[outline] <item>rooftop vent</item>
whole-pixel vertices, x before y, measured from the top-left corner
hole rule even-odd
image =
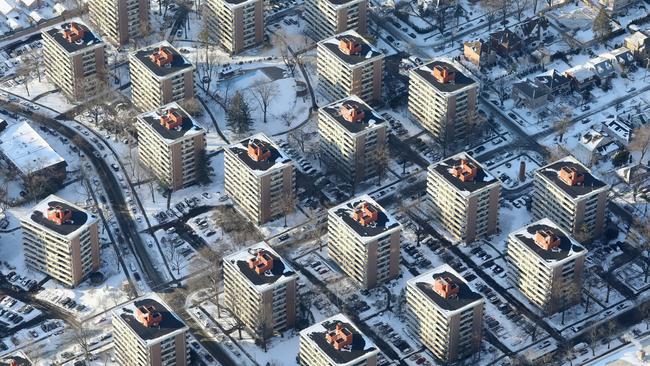
[[[249,157],[255,161],[265,161],[269,159],[271,155],[271,152],[268,144],[265,142],[256,139],[252,139],[248,144],[247,150]]]
[[[359,122],[365,120],[365,112],[361,109],[359,105],[355,103],[355,104],[346,102],[341,105],[340,110],[341,115],[346,121],[351,122]]]
[[[164,127],[169,130],[177,128],[183,124],[183,117],[180,112],[173,108],[168,108],[160,117],[160,124]]]
[[[446,299],[454,298],[458,296],[460,288],[449,276],[442,277],[436,278],[433,285],[433,289],[437,294]]]
[[[79,41],[81,41],[84,36],[84,31],[78,23],[72,22],[71,21],[68,28],[63,29],[63,37],[70,43],[76,43]]]
[[[542,249],[547,250],[558,251],[555,249],[559,249],[560,242],[560,238],[551,231],[549,230],[538,230],[535,234],[534,240],[535,244],[542,248]]]
[[[339,41],[339,50],[347,55],[357,55],[361,53],[362,49],[362,45],[356,40],[350,37],[342,37]]]
[[[137,321],[147,328],[154,327],[158,327],[163,319],[161,312],[156,311],[154,306],[138,306],[135,314]]]
[[[351,345],[353,340],[353,334],[351,330],[344,327],[342,323],[338,322],[336,325],[335,329],[326,333],[325,337],[327,342],[333,346],[337,351],[339,351]]]
[[[373,206],[367,202],[364,202],[358,206],[354,211],[353,215],[353,219],[359,223],[363,226],[367,226],[377,221],[378,217],[378,209]]]
[[[47,219],[57,225],[62,225],[71,222],[72,215],[72,211],[68,209],[64,209],[59,205],[55,206],[48,207],[47,214]]]
[[[444,65],[435,65],[433,69],[432,74],[436,81],[442,84],[450,83],[454,82],[455,78],[455,72],[450,66]]]
[[[255,257],[249,259],[248,262],[249,268],[255,271],[259,275],[264,273],[273,269],[273,259],[272,255],[268,252],[264,250],[261,250],[256,253]]]
[[[165,47],[161,46],[154,53],[150,55],[151,61],[159,67],[164,67],[172,64],[173,58],[173,53]]]
[[[584,183],[584,174],[578,172],[577,168],[572,166],[571,167],[567,166],[564,166],[559,170],[558,175],[559,179],[563,181],[566,185],[573,186],[580,185]]]
[[[451,168],[451,174],[456,177],[463,182],[469,182],[473,181],[476,177],[478,171],[478,167],[473,163],[465,159],[461,159],[460,164]]]

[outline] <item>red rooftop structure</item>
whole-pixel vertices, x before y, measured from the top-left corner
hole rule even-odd
[[[179,111],[178,111],[173,108],[168,108],[164,114],[160,116],[160,124],[164,127],[169,130],[174,129],[182,125],[183,121],[183,118]]]
[[[354,39],[347,37],[342,37],[339,41],[339,50],[345,54],[348,55],[356,55],[362,52],[362,45]]]
[[[163,319],[162,314],[155,310],[154,306],[141,306],[137,308],[135,313],[137,321],[147,328],[152,327],[158,327]]]
[[[64,29],[63,32],[63,37],[70,43],[74,43],[83,38],[84,36],[84,31],[78,23],[72,22],[69,24],[69,28]]]
[[[566,185],[573,186],[578,185],[584,183],[584,174],[578,172],[576,168],[574,167],[563,166],[559,171],[558,174],[559,179],[563,181]]]
[[[62,225],[71,221],[72,215],[72,211],[68,209],[63,209],[60,205],[56,205],[58,206],[49,207],[47,211],[47,219],[52,222],[58,225]]]
[[[256,161],[265,161],[270,158],[271,154],[268,144],[262,141],[258,140],[251,140],[248,145],[247,151],[250,158]]]
[[[433,287],[434,290],[437,294],[446,299],[457,296],[460,289],[458,285],[452,281],[451,277],[440,277],[435,279]]]
[[[538,246],[545,250],[551,250],[559,247],[560,243],[560,238],[553,233],[552,231],[548,230],[538,230],[535,234],[534,241]]]
[[[259,275],[264,273],[273,269],[273,262],[274,260],[271,254],[264,250],[260,250],[254,257],[249,259],[248,262],[249,268],[254,270]]]
[[[347,103],[343,103],[340,108],[340,112],[342,116],[346,121],[351,122],[359,122],[365,120],[365,112],[356,104]]]
[[[151,61],[160,67],[163,67],[171,64],[173,60],[173,56],[172,52],[166,49],[166,48],[162,46],[160,47],[159,47],[157,51],[156,51],[152,54],[150,56]]]
[[[363,226],[367,226],[375,222],[378,218],[378,210],[370,204],[366,202],[365,201],[354,210],[353,216],[354,220],[358,222]]]
[[[461,159],[460,165],[454,166],[451,170],[451,174],[459,179],[463,182],[470,182],[474,180],[478,172],[477,166],[471,162],[465,159]]]
[[[455,80],[455,71],[449,67],[445,65],[435,65],[432,72],[433,77],[435,78],[437,82],[444,84],[452,82]]]
[[[338,351],[347,347],[351,345],[353,340],[353,335],[352,331],[344,327],[342,323],[336,323],[336,328],[326,334],[326,340]]]

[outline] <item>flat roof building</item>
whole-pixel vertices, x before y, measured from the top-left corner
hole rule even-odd
[[[265,338],[284,331],[294,327],[296,319],[297,283],[298,274],[273,249],[263,241],[223,258],[224,278],[224,291],[225,301],[228,307],[241,322],[259,338]]]
[[[342,314],[337,314],[305,329],[300,332],[299,361],[299,366],[376,366],[377,358],[379,351],[375,344],[356,327],[349,318]]]
[[[549,315],[557,312],[579,303],[581,298],[583,271],[587,250],[557,225],[548,219],[541,219],[509,234],[506,249],[506,256],[508,267],[508,280],[532,303]]]
[[[352,30],[334,36],[317,43],[317,69],[319,81],[319,90],[331,101],[337,100],[355,95],[368,104],[372,104],[380,101],[382,96],[382,85],[384,65],[384,55],[357,32]]]
[[[121,365],[131,365],[148,366],[167,365],[184,366],[189,365],[189,349],[186,343],[189,328],[181,321],[179,317],[168,308],[157,295],[149,295],[145,298],[141,298],[113,310],[112,315],[113,337],[116,357]]]
[[[318,126],[320,141],[321,156],[326,163],[335,172],[346,180],[350,180],[354,186],[379,174],[381,159],[388,159],[386,147],[387,133],[387,125],[384,119],[358,97],[353,96],[335,102],[319,109]]]
[[[546,217],[582,241],[597,237],[603,232],[608,197],[609,185],[592,175],[588,169],[572,156],[568,156],[538,169],[535,173],[532,200],[532,211],[535,221]]]
[[[467,153],[462,152],[431,165],[428,170],[427,193],[432,213],[435,221],[457,240],[469,243],[482,236],[487,236],[495,233],[498,227],[498,212],[501,182]]]
[[[442,362],[451,363],[475,354],[480,351],[480,347],[482,336],[482,323],[484,308],[484,299],[480,294],[473,291],[459,274],[446,263],[408,281],[406,288],[406,316],[409,329],[436,358]]]
[[[236,54],[246,49],[253,47],[262,43],[264,39],[264,30],[265,26],[264,17],[264,0],[208,0],[208,7],[210,14],[208,19],[211,36],[216,40],[231,54]]]
[[[85,24],[78,22],[70,22],[61,24],[42,32],[43,44],[43,64],[45,68],[45,75],[50,82],[59,88],[64,95],[73,103],[86,101],[102,93],[107,82],[107,61],[105,55],[105,43],[92,31]]]
[[[391,216],[376,202],[369,195],[361,195],[328,210],[328,245],[329,255],[356,284],[366,289],[373,288],[399,276],[401,224]]]
[[[207,168],[199,165],[202,156],[205,152],[205,138],[206,132],[202,127],[198,126],[191,116],[174,101],[159,109],[139,115],[137,119],[138,145],[140,162],[143,166],[152,171],[157,178],[167,187],[173,190],[177,190],[195,183],[197,179],[197,170]]]
[[[91,19],[98,27],[108,41],[116,45],[123,45],[133,39],[148,35],[150,3],[148,0],[94,0],[88,2],[89,12]]]
[[[249,219],[259,224],[263,223],[280,216],[286,212],[285,201],[288,196],[294,197],[295,183],[295,173],[293,163],[290,157],[261,132],[257,134],[228,146],[225,150],[224,172],[225,191],[240,207]]]
[[[472,74],[457,62],[444,58],[439,58],[410,71],[408,109],[413,119],[429,132],[437,139],[448,145],[455,140],[463,139],[468,131],[469,118],[476,118],[478,106],[477,102],[479,83],[473,78]]]
[[[367,0],[305,0],[304,17],[308,25],[310,30],[314,35],[316,40],[321,40],[345,32],[349,30],[353,30],[361,34],[366,34],[367,30],[368,4]]]
[[[182,55],[167,41],[142,48],[130,54],[129,63],[133,104],[142,111],[150,111],[172,102],[180,102],[194,98],[194,65]]]
[[[36,205],[24,216],[20,219],[23,233],[23,244],[26,266],[49,275],[67,287],[75,287],[100,267],[100,251],[98,233],[98,221],[96,217],[79,207],[54,195],[50,195]]]

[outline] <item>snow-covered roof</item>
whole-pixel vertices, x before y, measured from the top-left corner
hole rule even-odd
[[[37,0],[20,0],[23,4],[29,8],[30,8],[37,3]]]
[[[60,15],[64,13],[67,9],[64,5],[60,3],[56,3],[53,7],[54,13],[58,15]]]
[[[187,331],[189,329],[175,313],[171,311],[167,305],[163,302],[157,294],[150,292],[145,297],[137,299],[132,302],[119,306],[112,312],[114,317],[119,317],[133,332],[142,342],[148,345],[156,344],[163,340]],[[162,314],[162,320],[158,327],[147,327],[138,321],[135,315],[137,308],[142,306],[147,307],[153,307],[155,312]]]
[[[583,82],[592,78],[596,75],[595,70],[592,68],[585,65],[579,65],[564,71],[565,75],[569,75],[575,79],[579,82]]]
[[[1,13],[6,16],[15,10],[15,6],[11,3],[6,0],[0,0],[0,13]]]
[[[292,165],[292,159],[268,137],[263,133],[258,133],[254,135],[232,144],[226,148],[228,152],[236,156],[240,161],[246,165],[249,171],[256,175],[260,176],[279,169],[282,169],[289,165]],[[258,141],[263,143],[270,149],[270,157],[263,161],[254,161],[248,154],[248,144],[252,141]]]
[[[13,30],[21,29],[23,27],[22,23],[12,17],[9,17],[6,22],[9,27]]]
[[[332,208],[328,211],[330,219],[333,219],[341,221],[355,232],[358,238],[363,242],[368,242],[402,229],[401,224],[368,195],[364,194]],[[368,204],[378,212],[377,220],[368,225],[363,225],[353,218],[354,210],[363,204]]]
[[[131,60],[137,60],[149,70],[154,77],[159,78],[169,78],[178,74],[186,72],[194,69],[194,65],[173,46],[167,41],[163,41],[158,43],[147,46],[133,52],[130,56]],[[173,56],[172,57],[171,62],[163,66],[159,66],[152,61],[150,55],[162,48]]]
[[[59,45],[66,52],[70,54],[75,53],[90,48],[102,46],[104,43],[100,37],[96,34],[85,24],[81,22],[76,21],[74,22],[70,22],[62,23],[44,32],[49,37]],[[71,42],[64,36],[64,32],[72,27],[73,25],[79,28],[83,31],[83,35],[77,42]]]
[[[35,22],[37,23],[44,19],[43,18],[39,12],[35,10],[29,13],[29,17]]]
[[[594,193],[609,189],[609,185],[592,175],[591,171],[587,168],[574,157],[569,155],[561,159],[538,169],[535,174],[539,177],[542,177],[551,183],[559,190],[563,192],[571,199],[579,199],[584,196]],[[560,169],[565,168],[576,169],[578,174],[581,174],[584,178],[582,183],[573,185],[568,184],[559,178]]]
[[[429,172],[440,175],[455,188],[455,190],[465,197],[486,188],[490,188],[501,183],[501,182],[488,171],[477,161],[471,156],[465,152],[461,152],[429,166]],[[473,180],[467,181],[463,181],[452,174],[452,168],[460,165],[463,160],[471,164],[476,167],[476,174]]]
[[[37,204],[25,215],[20,220],[29,224],[38,227],[55,235],[69,239],[77,236],[93,224],[98,221],[96,216],[76,205],[57,196],[52,194],[41,201]],[[58,206],[71,211],[71,219],[67,222],[60,224],[55,223],[47,219],[47,213],[49,208]]]
[[[411,75],[417,75],[428,83],[439,92],[444,93],[454,93],[462,91],[466,89],[478,87],[478,83],[471,73],[459,63],[446,57],[441,57],[435,59],[430,62],[419,67],[411,70]],[[440,83],[433,75],[433,71],[436,66],[440,66],[445,68],[454,73],[455,76],[453,82]]]
[[[172,144],[180,140],[193,137],[197,135],[204,134],[205,130],[197,124],[193,118],[176,102],[172,102],[157,109],[152,111],[140,114],[138,118],[141,122],[148,126],[168,144]],[[183,121],[181,125],[174,129],[168,129],[161,125],[160,120],[163,115],[170,109],[172,109],[181,116]]]
[[[16,122],[18,123],[9,124],[4,131],[0,132],[0,151],[24,176],[61,163],[65,163],[65,160],[26,122]]]
[[[591,127],[588,131],[583,134],[580,138],[580,144],[585,148],[590,151],[594,151],[599,147],[608,142],[609,140],[607,135],[601,132],[597,131],[592,128]]]
[[[603,124],[608,131],[609,131],[618,137],[623,141],[629,142],[631,138],[632,127],[626,123],[617,119],[613,119],[608,121],[604,121]]]
[[[557,225],[548,218],[544,218],[516,230],[509,234],[509,238],[519,243],[528,250],[529,254],[534,255],[546,265],[556,265],[573,260],[578,257],[586,255],[587,251],[584,247]],[[551,232],[560,242],[558,246],[553,249],[546,250],[535,243],[535,236],[538,231],[542,231]]]
[[[342,126],[349,134],[354,135],[386,125],[386,121],[373,109],[355,95],[341,99],[321,108],[320,111],[328,115]],[[358,108],[358,109],[364,113],[364,117],[362,120],[352,122],[345,120],[341,114],[341,107],[345,104]]]
[[[269,245],[263,242],[258,243],[243,249],[237,252],[224,257],[223,261],[226,265],[230,265],[243,275],[252,288],[256,289],[259,293],[264,292],[277,286],[288,282],[297,279],[297,274],[289,264],[274,250]],[[254,258],[259,251],[264,251],[272,257],[273,261],[272,269],[264,273],[259,274],[249,267],[248,260]]]
[[[483,298],[479,293],[475,292],[467,285],[467,281],[456,271],[452,267],[447,264],[443,264],[407,281],[407,287],[408,287],[423,294],[430,299],[431,303],[442,312],[446,314],[450,314],[460,312],[466,309],[480,305],[484,302]],[[457,296],[448,298],[440,296],[433,288],[436,280],[444,277],[449,279],[460,288]]]
[[[356,67],[378,59],[382,58],[383,54],[369,42],[354,30],[347,31],[321,41],[318,45],[319,49],[325,49],[349,66]],[[360,45],[361,51],[357,54],[346,54],[339,48],[339,44],[342,39],[349,39]]]

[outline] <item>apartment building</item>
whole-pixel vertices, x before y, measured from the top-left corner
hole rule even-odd
[[[379,351],[372,341],[359,330],[348,317],[342,314],[337,314],[305,329],[300,332],[300,337],[298,361],[300,366],[376,366]]]
[[[157,295],[153,294],[116,308],[112,313],[113,338],[116,358],[121,365],[138,366],[157,366],[161,365],[174,366],[184,366],[189,365],[189,349],[186,342],[189,329],[180,319]]]
[[[306,0],[303,14],[311,32],[314,34],[316,40],[321,40],[351,30],[353,30],[361,34],[367,34],[367,26],[368,0]]]
[[[105,43],[84,24],[77,22],[70,22],[61,24],[42,32],[43,46],[43,64],[45,68],[45,76],[51,83],[58,87],[65,96],[73,103],[83,102],[93,98],[103,91],[107,81],[107,63],[105,53]]]
[[[130,54],[129,58],[132,98],[133,104],[142,111],[149,111],[172,102],[180,102],[194,98],[194,73],[195,67],[168,42],[163,42],[142,48]]]
[[[177,190],[186,187],[195,183],[197,178],[197,169],[206,169],[199,166],[201,155],[205,153],[205,138],[206,132],[202,127],[198,126],[190,115],[175,102],[171,102],[159,109],[139,115],[136,123],[138,135],[138,147],[140,163],[154,174],[163,185],[173,190]]]
[[[525,226],[509,234],[506,249],[506,257],[508,268],[508,280],[515,287],[533,304],[548,315],[555,313],[579,303],[581,298],[583,271],[587,250],[561,228],[550,220],[545,218]]]
[[[465,138],[468,128],[469,119],[477,117],[477,102],[479,83],[473,78],[472,74],[457,62],[444,58],[439,58],[410,71],[408,109],[413,119],[437,139],[447,144]]]
[[[340,176],[349,181],[355,186],[362,182],[378,175],[380,159],[388,159],[386,148],[387,136],[387,123],[382,117],[359,98],[354,95],[335,102],[319,109],[318,126],[321,154],[322,158],[327,165]]]
[[[452,363],[475,354],[479,352],[482,335],[482,323],[484,308],[484,299],[480,294],[473,291],[456,271],[446,263],[408,281],[406,289],[406,314],[408,329],[438,360],[446,364]]]
[[[609,188],[607,184],[592,175],[588,169],[571,155],[538,169],[535,173],[533,182],[532,211],[535,221],[547,217],[559,226],[576,237],[587,240],[597,237],[603,233],[606,214],[607,198]]]
[[[225,301],[227,306],[241,322],[259,338],[264,338],[277,334],[294,327],[296,319],[297,283],[298,274],[265,242],[261,242],[223,258],[224,288]]]
[[[480,237],[494,234],[498,227],[498,212],[501,182],[467,153],[462,152],[431,165],[428,170],[427,187],[427,194],[432,214],[436,224],[443,228],[458,241],[470,243]]]
[[[24,216],[20,219],[23,236],[23,246],[26,266],[49,275],[67,287],[75,287],[100,267],[100,251],[98,233],[98,221],[96,217],[79,207],[54,195],[50,195],[36,205]]]
[[[224,171],[225,191],[241,209],[249,219],[257,223],[261,224],[283,215],[288,209],[285,202],[290,202],[286,197],[294,197],[295,183],[295,173],[293,163],[290,157],[276,145],[262,132],[228,146],[225,150]]]
[[[264,0],[208,0],[208,8],[210,12],[209,23],[211,36],[216,40],[231,54],[236,54],[246,49],[253,47],[262,43],[264,39]]]
[[[118,46],[123,45],[133,39],[148,35],[149,21],[150,2],[146,0],[94,0],[88,2],[89,13],[93,23],[97,25],[104,36],[108,41]]]
[[[368,104],[372,104],[380,101],[382,96],[382,85],[384,65],[384,55],[354,30],[333,36],[318,43],[317,48],[317,71],[319,80],[318,85],[319,91],[331,101],[337,100],[355,95]]]
[[[340,266],[342,270],[362,288],[369,289],[380,285],[394,278],[399,275],[401,224],[391,216],[376,202],[369,195],[362,195],[332,208],[328,212],[328,248],[330,257]]]

